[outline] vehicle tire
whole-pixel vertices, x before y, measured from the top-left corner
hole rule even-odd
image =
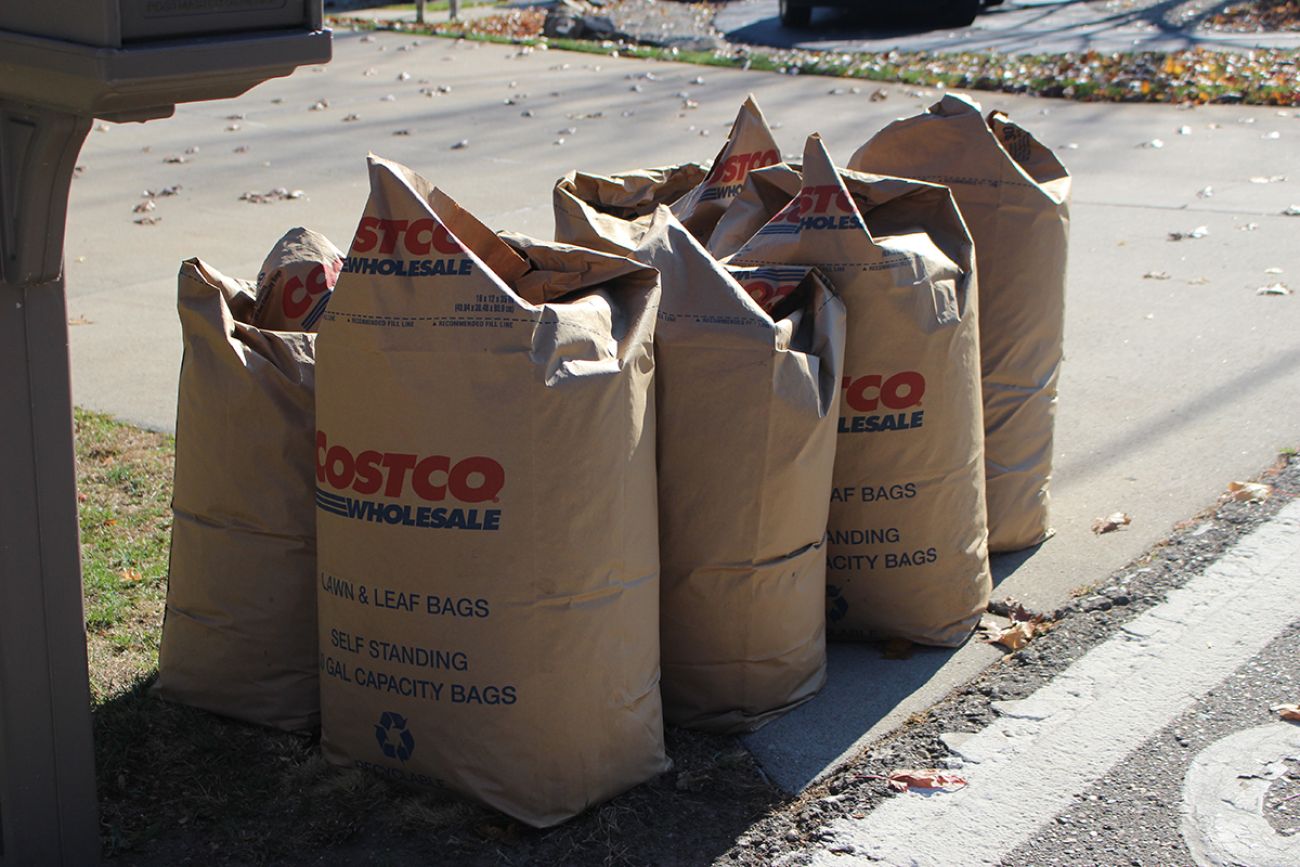
[[[786,27],[795,28],[805,28],[809,26],[811,20],[812,6],[808,5],[797,5],[789,0],[779,0],[779,16],[781,24]]]
[[[1004,0],[983,0],[983,5],[986,7],[993,7],[1001,5],[1004,3]]]
[[[954,28],[969,26],[974,22],[981,8],[982,0],[947,0],[939,11],[939,19],[941,26]]]

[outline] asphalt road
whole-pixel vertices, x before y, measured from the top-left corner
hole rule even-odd
[[[162,429],[173,425],[180,342],[175,310],[175,273],[182,258],[198,255],[231,275],[252,277],[275,239],[292,225],[310,225],[346,247],[366,197],[365,153],[370,149],[418,168],[492,226],[548,236],[552,230],[550,192],[555,179],[571,168],[606,171],[713,157],[746,93],[755,92],[787,153],[797,153],[807,132],[818,129],[840,162],[887,120],[919,110],[938,94],[888,86],[882,102],[837,81],[427,39],[391,34],[339,34],[334,63],[261,86],[238,100],[180,107],[174,119],[91,132],[70,205],[67,262],[75,402]],[[1059,150],[1075,177],[1066,354],[1058,422],[1054,515],[1058,535],[1036,551],[997,559],[998,595],[1013,595],[1040,609],[1058,606],[1077,587],[1098,581],[1166,536],[1173,524],[1213,502],[1229,481],[1247,477],[1300,438],[1300,298],[1255,294],[1266,283],[1300,281],[1299,220],[1281,213],[1300,200],[1300,116],[1267,108],[1085,104],[981,94],[985,108],[1003,109]],[[928,706],[999,656],[974,643],[956,652],[927,651],[885,664],[871,646],[837,646],[832,653],[830,683],[823,695],[748,741],[775,780],[796,790],[855,747]],[[136,225],[142,192],[174,185],[180,194],[158,200],[155,225]],[[1134,516],[1130,529],[1098,538],[1089,529],[1094,518],[1118,510]],[[303,189],[302,198],[260,205],[239,201],[241,192]],[[1167,235],[1204,225],[1209,235],[1173,243]],[[683,108],[683,91],[700,107]]]
[[[948,52],[993,50],[1008,53],[1057,53],[1093,50],[1106,52],[1140,50],[1163,51],[1200,47],[1216,49],[1265,47],[1300,48],[1300,33],[1238,34],[1203,29],[1198,26],[1208,13],[1230,4],[1165,0],[1008,0],[1002,5],[984,9],[971,27],[936,29],[923,10],[903,18],[896,13],[886,16],[887,3],[859,4],[847,8],[815,7],[811,27],[804,29],[783,28],[778,19],[778,0],[737,0],[722,7],[713,22],[730,42],[785,48],[843,52],[886,52],[890,50]]]

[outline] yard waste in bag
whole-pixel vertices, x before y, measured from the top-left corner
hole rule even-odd
[[[628,171],[606,176],[579,172],[570,173],[561,182],[573,199],[590,205],[597,211],[596,215],[583,215],[570,206],[563,206],[556,200],[556,238],[580,238],[594,230],[617,240],[625,232],[622,222],[650,216],[658,205],[667,205],[689,231],[703,244],[708,239],[714,226],[743,187],[750,170],[780,163],[779,151],[765,120],[751,95],[739,110],[729,137],[707,172],[700,164],[691,163],[673,167]],[[631,246],[634,242],[624,239],[623,246]]]
[[[829,528],[827,605],[828,631],[832,638],[904,638],[920,643],[947,646],[960,645],[977,623],[991,592],[986,543],[976,286],[971,242],[948,190],[935,184],[835,170],[818,136],[812,136],[805,149],[802,176],[786,166],[753,172],[741,197],[720,222],[714,238],[735,236],[738,223],[751,220],[757,209],[759,185],[787,188],[789,202],[760,226],[728,263],[742,266],[813,265],[827,273],[848,310],[847,339]]]
[[[557,227],[572,234],[558,239],[622,254],[661,270],[663,297],[655,338],[661,581],[662,686],[665,717],[669,723],[721,732],[750,731],[813,696],[825,681],[825,538],[844,347],[844,307],[820,274],[804,266],[728,270],[719,264],[665,208],[633,221],[619,221],[573,195],[582,177],[573,173],[557,185],[554,195]]]
[[[982,118],[980,107],[963,96],[948,95],[920,115],[896,121],[877,133],[851,157],[850,169],[915,178],[949,186],[975,243],[978,265],[987,501],[990,551],[1014,551],[1039,543],[1050,535],[1049,496],[1058,379],[1062,361],[1071,176],[1051,151],[999,111]]]
[[[281,238],[263,263],[257,280],[257,303],[253,319],[259,327],[280,330],[315,331],[325,310],[342,264],[342,253],[324,236],[311,230],[300,227],[291,230]]]
[[[658,274],[625,258],[511,236],[508,244],[407,168],[372,156],[370,195],[321,330],[316,444],[323,752],[328,759],[418,783],[444,783],[535,827],[551,826],[666,769],[659,684],[659,572],[654,461],[653,328],[659,301]]]
[[[264,329],[252,324],[256,302],[252,283],[226,277],[199,259],[184,261],[179,272],[179,309],[184,347],[178,394],[172,534],[166,609],[160,649],[157,690],[165,698],[243,720],[289,730],[314,728],[319,720],[315,594],[315,470],[311,446],[314,435],[314,334]]]

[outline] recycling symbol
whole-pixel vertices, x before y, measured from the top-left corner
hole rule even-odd
[[[414,751],[415,741],[413,736],[407,728],[407,719],[395,712],[384,712],[375,728],[375,733],[380,749],[387,758],[396,758],[403,762],[407,761]]]
[[[827,617],[830,621],[835,622],[839,621],[846,615],[848,608],[847,600],[842,595],[838,586],[828,584],[826,589],[827,603]]]

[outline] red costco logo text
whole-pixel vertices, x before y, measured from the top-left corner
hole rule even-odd
[[[844,189],[836,184],[802,188],[798,195],[774,219],[798,224],[805,216],[832,213],[850,215],[856,214],[856,209]]]
[[[429,217],[412,221],[385,219],[366,215],[361,220],[353,240],[352,249],[353,253],[365,253],[374,250],[384,254],[394,254],[400,242],[405,251],[416,256],[427,256],[435,252],[450,255],[465,253],[464,249],[442,223]]]
[[[714,165],[706,178],[706,183],[734,183],[743,180],[749,171],[756,169],[774,165],[781,160],[776,150],[769,150],[743,154],[733,155]]]
[[[316,436],[316,478],[337,490],[351,490],[364,496],[382,492],[384,497],[397,498],[403,496],[407,486],[422,500],[434,502],[450,499],[466,503],[494,502],[505,485],[505,471],[499,462],[487,456],[469,456],[456,461],[445,455],[420,456],[412,453],[400,453],[365,450],[355,454],[340,444],[329,445],[326,433],[318,430]]]
[[[307,314],[316,297],[332,289],[337,281],[343,263],[340,258],[330,263],[317,265],[309,272],[306,281],[296,275],[285,284],[282,301],[283,314],[291,320],[295,320]]]
[[[926,388],[926,383],[922,374],[916,371],[902,371],[885,378],[880,375],[869,375],[856,378],[845,376],[842,381],[842,387],[845,391],[845,400],[850,407],[859,412],[874,412],[880,405],[893,410],[902,410],[920,405]]]

